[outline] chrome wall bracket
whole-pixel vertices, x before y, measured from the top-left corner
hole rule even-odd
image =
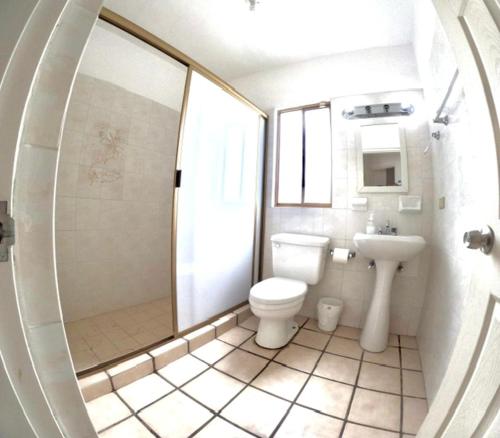
[[[434,123],[442,124],[446,126],[449,124],[449,116],[447,115],[443,116],[437,117],[436,116],[433,120]]]
[[[9,247],[15,244],[14,220],[7,212],[7,201],[0,201],[0,262],[8,262]]]

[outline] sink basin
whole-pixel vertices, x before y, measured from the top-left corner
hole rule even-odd
[[[364,349],[373,352],[381,352],[387,348],[389,333],[390,301],[392,281],[399,264],[410,260],[423,250],[426,244],[425,240],[420,236],[400,236],[356,233],[353,239],[356,247],[363,256],[375,260],[376,272],[376,283],[359,343]]]
[[[425,240],[420,236],[404,236],[384,235],[356,233],[353,239],[356,247],[362,255],[368,258],[379,260],[388,260],[398,262],[404,262],[410,260],[423,250],[426,244]]]

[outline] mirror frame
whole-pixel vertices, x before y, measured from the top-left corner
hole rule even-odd
[[[357,150],[357,179],[358,185],[357,189],[358,193],[408,193],[409,186],[408,181],[408,166],[407,151],[404,126],[393,117],[382,117],[384,118],[370,119],[366,119],[359,122],[355,131],[355,146]],[[399,186],[365,186],[364,181],[364,174],[363,155],[361,141],[361,130],[362,126],[380,125],[384,124],[398,124],[401,152],[401,178],[402,184]]]

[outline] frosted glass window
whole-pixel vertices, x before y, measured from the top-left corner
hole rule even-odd
[[[279,203],[284,204],[300,204],[302,200],[303,157],[303,141],[302,137],[303,129],[302,121],[303,123],[302,111],[292,111],[280,114],[279,151],[279,157],[278,172],[279,178],[278,195]]]
[[[362,126],[361,129],[361,139],[362,149],[364,153],[395,152],[399,152],[401,147],[400,144],[400,140],[399,125],[395,123],[393,124],[382,124]]]
[[[326,204],[330,203],[331,197],[331,141],[330,118],[330,112],[329,108],[324,108],[320,109],[305,111],[305,174],[304,203],[309,204]]]
[[[276,177],[276,202],[277,206],[294,205],[306,206],[327,205],[331,203],[331,141],[330,108],[321,104],[290,110],[284,110],[278,113],[279,121],[278,150],[278,157]]]

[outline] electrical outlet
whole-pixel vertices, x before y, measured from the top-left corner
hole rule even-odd
[[[445,197],[443,196],[438,199],[438,205],[439,209],[445,209]]]

